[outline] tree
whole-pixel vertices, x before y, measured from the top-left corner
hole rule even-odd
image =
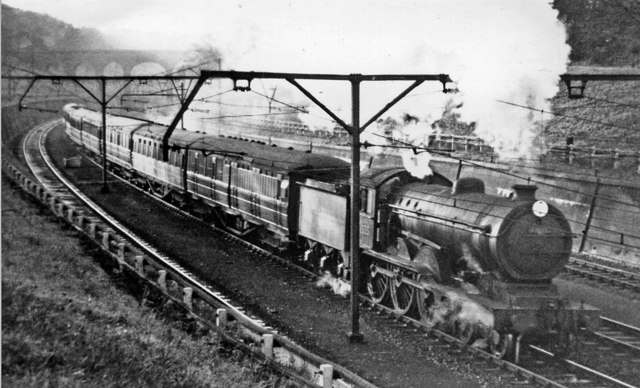
[[[222,62],[222,54],[218,48],[207,42],[194,44],[190,50],[186,54],[179,66],[180,69],[189,70],[199,75],[199,70],[220,70]]]

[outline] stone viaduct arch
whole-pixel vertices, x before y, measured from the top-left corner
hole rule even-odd
[[[172,51],[150,50],[143,51],[133,50],[99,50],[77,51],[31,51],[21,52],[21,56],[28,64],[29,70],[39,74],[54,75],[105,76],[125,76],[147,74],[160,75],[172,72],[184,57],[184,51]],[[11,53],[2,53],[6,55]]]

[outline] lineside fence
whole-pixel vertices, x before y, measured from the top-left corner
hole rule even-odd
[[[194,319],[215,334],[212,344],[217,345],[224,343],[229,344],[251,355],[254,359],[267,364],[296,383],[311,387],[336,388],[358,387],[375,388],[375,386],[341,366],[319,357],[285,337],[256,324],[234,310],[225,308],[224,304],[212,297],[211,293],[197,287],[182,275],[165,267],[150,257],[143,254],[136,248],[112,231],[110,227],[66,203],[21,172],[18,168],[4,160],[2,166],[3,174],[14,182],[24,191],[53,212],[57,217],[88,237],[113,259],[121,270],[134,275],[182,308]]]

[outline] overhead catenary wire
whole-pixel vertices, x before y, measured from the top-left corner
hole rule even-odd
[[[569,189],[562,186],[548,183],[528,177],[521,176],[517,174],[486,166],[468,159],[454,156],[447,152],[438,150],[434,150],[423,146],[415,146],[406,142],[375,133],[373,135],[386,139],[386,140],[398,142],[404,144],[403,149],[407,146],[413,149],[434,153],[441,156],[455,160],[459,162],[463,162],[473,166],[519,179],[558,189],[577,194],[592,196],[592,193],[588,193],[577,190]],[[617,203],[635,207],[635,204],[619,200],[618,199],[602,195],[598,195],[598,198],[602,198]],[[375,145],[384,148],[399,148],[398,146],[390,145]]]
[[[544,114],[548,114],[560,117],[573,119],[591,123],[605,126],[609,127],[622,129],[627,130],[632,130],[629,128],[610,123],[603,122],[586,118],[563,114],[555,112],[547,111],[543,109],[530,107],[525,105],[518,104],[501,100],[496,100],[497,102],[508,105],[521,108],[530,110],[535,112],[539,112]]]

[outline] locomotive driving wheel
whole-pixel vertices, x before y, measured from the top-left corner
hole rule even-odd
[[[386,299],[388,292],[390,279],[386,276],[376,271],[372,270],[367,278],[367,287],[368,293],[374,303],[382,303]]]
[[[412,308],[415,297],[415,288],[405,283],[399,278],[395,278],[391,280],[391,297],[394,309],[398,314],[405,315]]]

